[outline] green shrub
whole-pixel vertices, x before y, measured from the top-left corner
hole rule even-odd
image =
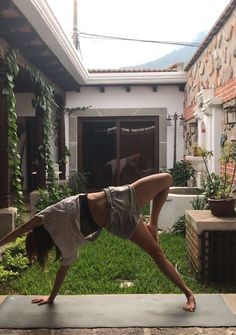
[[[172,175],[173,181],[173,186],[187,186],[187,181],[192,177],[194,177],[195,170],[194,169],[190,163],[186,161],[182,160],[178,162],[177,162],[174,167],[168,170],[168,172]]]
[[[144,206],[142,209],[142,214],[147,216],[150,215],[150,203],[149,203],[145,205]]]
[[[9,244],[9,245],[4,251],[2,255],[2,258],[0,266],[0,282],[10,280],[14,278],[19,275],[19,274],[22,270],[26,269],[29,264],[28,259],[26,256],[25,243],[25,237],[20,237],[22,238],[17,238],[15,242]]]
[[[10,271],[5,269],[3,265],[0,264],[0,283],[5,282],[7,282],[12,279],[16,278],[18,275],[18,273],[14,272],[10,270]]]
[[[86,194],[89,183],[89,173],[87,172],[80,172],[73,174],[69,179],[69,183],[68,181],[69,186],[71,189],[73,194],[84,193]]]
[[[226,175],[225,179],[220,175],[214,173],[210,173],[210,174],[205,176],[202,181],[201,188],[203,196],[204,196],[206,205],[208,204],[208,198],[218,198],[218,199],[226,197],[224,196],[225,192],[227,192],[227,186],[226,188],[224,184],[226,179],[227,182],[228,181],[228,177]]]
[[[175,234],[173,235],[178,235],[185,236],[186,226],[185,219],[185,215],[181,216],[179,218],[174,224],[171,229],[171,233]]]
[[[88,183],[88,179],[89,173],[80,173],[80,172],[73,175],[69,178],[69,182],[61,185],[57,183],[47,189],[39,189],[39,195],[38,199],[36,203],[36,207],[37,211],[40,211],[51,205],[52,205],[72,195],[78,194],[79,193],[83,193],[87,192]]]
[[[204,210],[206,206],[206,204],[205,197],[201,197],[197,196],[196,199],[194,199],[191,203],[194,210]]]
[[[38,199],[36,203],[36,208],[39,212],[40,211],[51,205],[52,205],[62,200],[67,197],[71,196],[72,195],[72,191],[68,184],[67,183],[62,185],[57,184],[55,187],[51,188],[50,187],[50,192],[44,189],[39,189],[39,195]]]

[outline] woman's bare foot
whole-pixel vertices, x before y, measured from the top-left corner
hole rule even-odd
[[[147,228],[157,243],[159,240],[157,229],[155,226],[149,223],[146,224]]]
[[[184,306],[183,309],[188,312],[194,312],[196,308],[196,303],[195,298],[193,294],[189,294],[191,295],[187,296],[187,302]]]

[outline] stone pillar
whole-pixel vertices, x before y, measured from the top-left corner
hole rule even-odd
[[[36,132],[35,136],[36,142],[36,147],[38,148],[36,170],[36,188],[46,188],[46,166],[43,157],[41,156],[42,150],[44,150],[43,141],[43,110],[37,106],[36,111]],[[39,148],[43,148],[41,149],[39,149]]]
[[[15,221],[17,213],[17,209],[12,207],[10,207],[8,208],[0,209],[0,239],[10,232],[15,229]]]
[[[7,100],[7,95],[5,95],[3,89],[6,88],[6,67],[0,63],[0,157],[1,161],[0,166],[0,208],[8,208],[10,205],[9,197],[10,189],[9,166],[8,157],[8,123]]]

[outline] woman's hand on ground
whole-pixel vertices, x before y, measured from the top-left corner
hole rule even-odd
[[[32,300],[31,302],[35,304],[41,305],[46,304],[52,304],[53,302],[52,298],[51,300],[50,297],[42,297],[33,299]]]

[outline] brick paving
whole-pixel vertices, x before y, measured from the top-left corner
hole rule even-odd
[[[108,328],[86,329],[44,329],[24,330],[0,329],[0,335],[63,335],[236,335],[236,327],[224,328],[206,328],[193,327],[189,328]]]

